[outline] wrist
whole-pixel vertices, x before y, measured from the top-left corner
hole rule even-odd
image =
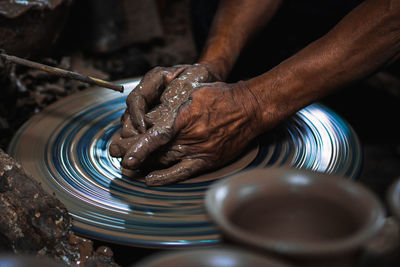
[[[227,80],[226,79],[234,64],[240,51],[238,46],[235,41],[230,38],[221,34],[216,37],[210,38],[207,42],[198,61],[200,64],[208,64],[218,78],[219,77],[221,81]]]
[[[222,58],[215,58],[213,59],[199,59],[198,64],[205,66],[208,70],[215,78],[218,81],[225,81],[229,73],[226,60]]]
[[[266,131],[264,120],[264,114],[265,108],[262,101],[258,98],[250,84],[246,81],[239,81],[233,85],[232,92],[234,101],[236,105],[241,106],[242,111],[245,118],[246,118],[247,124],[246,128],[248,137],[251,139],[256,137]]]
[[[246,81],[242,82],[242,86],[246,88],[248,92],[248,98],[254,98],[253,102],[257,104],[257,120],[259,133],[262,133],[271,129],[282,122],[302,108],[306,106],[310,103],[310,99],[304,93],[304,82],[292,72],[282,72],[278,67],[268,72]]]

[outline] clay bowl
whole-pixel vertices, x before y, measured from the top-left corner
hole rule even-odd
[[[257,266],[270,267],[288,267],[290,266],[279,261],[256,254],[252,252],[241,249],[230,247],[214,247],[216,248],[204,249],[197,249],[188,251],[168,252],[160,253],[145,259],[142,261],[132,266],[133,267],[187,267],[220,267],[224,266],[229,267]]]
[[[390,187],[387,194],[387,200],[389,208],[391,212],[396,218],[400,223],[400,176]]]
[[[359,184],[341,178],[323,174],[286,168],[278,169],[271,168],[251,170],[215,183],[206,193],[205,202],[206,208],[211,218],[221,230],[225,237],[238,243],[289,258],[312,259],[322,257],[330,257],[355,251],[380,230],[384,222],[384,210],[377,198],[369,191]]]

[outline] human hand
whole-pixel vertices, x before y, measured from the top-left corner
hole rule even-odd
[[[139,133],[145,133],[148,128],[145,114],[153,107],[161,102],[160,96],[164,94],[163,99],[164,101],[175,101],[171,98],[179,95],[177,94],[183,95],[189,92],[193,87],[190,83],[198,83],[211,82],[217,80],[216,75],[213,74],[209,66],[205,64],[196,64],[192,65],[179,65],[171,67],[157,67],[148,72],[142,79],[135,89],[130,93],[127,99],[127,108],[121,119],[122,129],[121,136],[125,138],[134,136]],[[174,81],[173,90],[178,90],[174,93],[170,88],[168,91],[169,85]],[[174,80],[179,78],[180,82]]]
[[[218,167],[230,161],[240,154],[252,139],[262,132],[259,120],[262,113],[257,101],[243,82],[232,84],[221,83],[203,84],[188,83],[182,78],[171,83],[161,98],[161,104],[145,115],[144,119],[149,128],[145,133],[132,136],[128,138],[120,138],[112,143],[110,151],[113,156],[123,157],[122,166],[131,169],[138,168],[152,153],[152,158],[157,157],[158,161],[165,165],[176,164],[166,169],[151,172],[146,177],[146,184],[152,186],[169,184],[184,180],[197,173]],[[174,98],[184,92],[184,97]],[[154,151],[163,151],[155,156]]]
[[[131,163],[129,157],[125,157],[129,148],[133,146],[145,132],[155,124],[157,125],[151,130],[163,134],[172,126],[174,115],[180,103],[186,101],[189,97],[189,93],[197,86],[199,82],[208,82],[216,79],[206,64],[196,64],[194,65],[181,65],[167,68],[157,67],[147,73],[136,88],[130,93],[127,99],[127,108],[121,119],[122,130],[113,137],[109,148],[111,156],[124,158],[121,165],[127,168],[134,168]],[[159,105],[147,114],[148,110],[160,103]],[[163,123],[154,123],[163,119]]]

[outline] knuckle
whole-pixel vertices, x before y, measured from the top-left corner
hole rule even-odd
[[[193,130],[193,135],[198,138],[205,139],[209,136],[207,127],[204,123],[200,123],[196,125]]]
[[[200,82],[204,82],[208,81],[210,77],[209,78],[209,73],[208,69],[204,66],[201,65],[197,68],[199,68],[198,73],[198,77]]]
[[[223,82],[217,81],[219,82],[216,82],[212,83],[213,86],[217,88],[225,88],[226,84]]]
[[[194,90],[193,91],[191,95],[192,99],[204,99],[208,97],[209,97],[210,93],[211,93],[211,89],[209,87],[202,84]]]
[[[203,150],[209,154],[211,155],[215,155],[214,153],[210,153],[215,150],[215,144],[214,144],[210,142],[205,142],[202,146]]]
[[[212,168],[213,166],[213,161],[206,157],[198,157],[200,158],[196,158],[194,164],[195,165],[194,167],[199,170],[207,170]]]
[[[163,67],[157,66],[155,67],[148,72],[149,73],[153,74],[156,73],[160,72],[166,69]]]
[[[192,168],[190,167],[183,167],[182,169],[181,167],[179,174],[180,176],[185,178],[191,176],[193,173],[194,172]]]
[[[139,92],[135,91],[137,87],[128,95],[128,96],[126,100],[126,104],[129,105],[130,105],[137,101],[137,100],[140,96]]]
[[[149,132],[148,137],[150,140],[150,142],[152,142],[157,146],[163,145],[169,142],[171,139],[172,134],[171,133],[170,127],[157,128],[153,127]]]

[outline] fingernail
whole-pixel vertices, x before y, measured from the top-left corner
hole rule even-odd
[[[131,156],[127,157],[125,156],[121,163],[121,166],[128,169],[134,169],[139,167],[140,162],[135,158]]]

